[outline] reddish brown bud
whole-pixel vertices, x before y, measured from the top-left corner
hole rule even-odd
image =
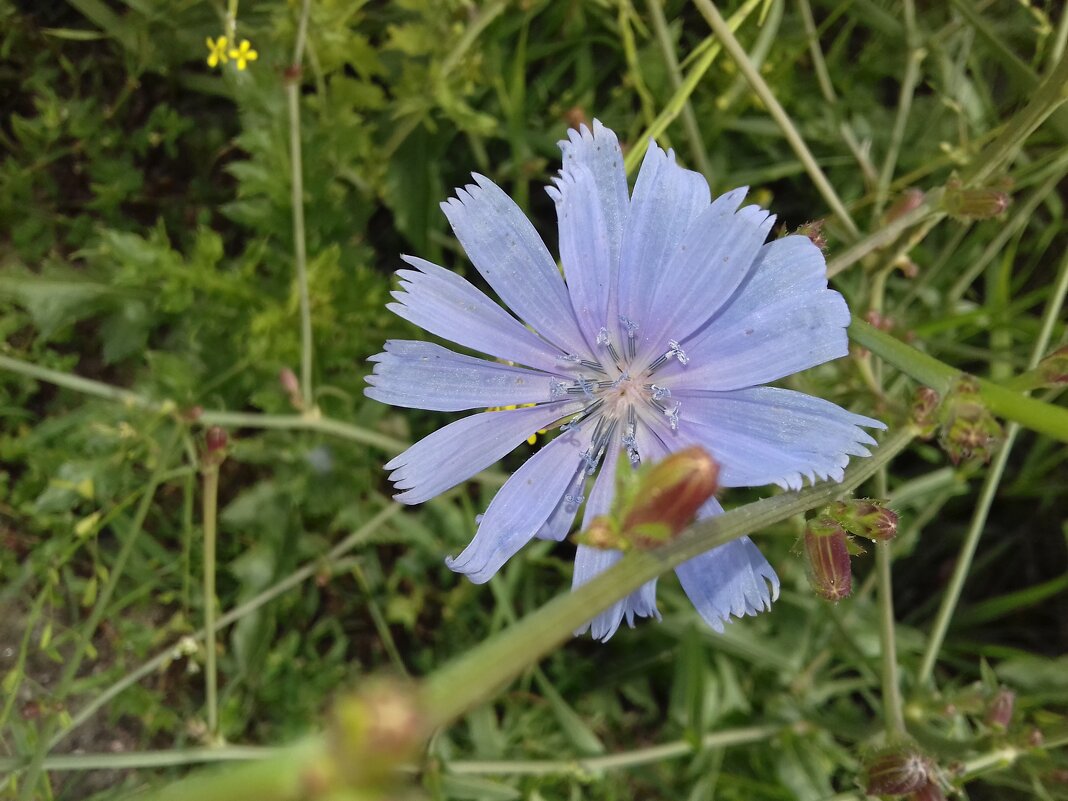
[[[205,437],[206,448],[209,454],[215,454],[223,450],[228,445],[228,436],[225,430],[218,426],[212,426],[207,431]]]
[[[301,411],[304,407],[303,399],[298,379],[292,370],[287,367],[283,367],[279,373],[279,382],[282,388],[286,393],[290,403],[296,410]]]
[[[838,501],[826,509],[828,516],[833,518],[849,533],[875,541],[888,541],[896,536],[899,516],[892,510],[887,508],[882,501],[867,499],[855,499],[847,501]]]
[[[794,233],[809,238],[811,242],[823,252],[827,252],[828,243],[825,235],[823,232],[824,221],[823,219],[808,222],[798,227]]]
[[[925,197],[924,192],[916,188],[909,188],[903,192],[883,215],[883,224],[892,222],[917,208],[923,203]]]
[[[1039,364],[1037,368],[1045,386],[1051,386],[1068,384],[1068,345],[1055,351],[1043,359]]]
[[[987,708],[985,719],[988,725],[997,730],[1004,731],[1009,727],[1012,719],[1016,697],[1014,692],[1006,688],[1002,688],[997,692]]]
[[[929,781],[925,786],[910,796],[910,801],[946,801],[946,797],[941,787],[937,782]]]
[[[877,796],[904,796],[924,790],[931,784],[931,774],[933,767],[931,760],[911,747],[900,746],[886,749],[874,755],[866,762],[864,783],[867,794]]]
[[[914,397],[911,409],[911,419],[918,429],[920,436],[926,439],[932,437],[937,429],[937,414],[941,399],[936,391],[928,387],[920,387]]]
[[[951,216],[962,221],[989,219],[1003,214],[1011,203],[1011,197],[1003,191],[992,187],[964,188],[959,180],[952,179],[947,183],[942,201],[943,209]]]
[[[849,596],[852,590],[852,579],[848,537],[844,528],[830,517],[820,517],[809,521],[804,532],[803,541],[806,571],[810,584],[817,595],[829,601],[836,602]]]
[[[653,548],[673,538],[691,523],[700,508],[718,489],[718,465],[705,450],[696,445],[672,454],[652,466],[643,476],[639,476],[632,503],[623,516],[620,528],[623,537],[641,549]]]

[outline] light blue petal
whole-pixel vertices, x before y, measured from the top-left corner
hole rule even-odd
[[[584,164],[576,163],[555,180],[555,186],[546,190],[556,204],[561,258],[573,308],[590,348],[595,347],[600,329],[605,326],[608,316],[610,288],[614,283],[618,267],[611,262],[607,231],[593,174]]]
[[[394,313],[433,334],[495,357],[549,372],[557,372],[561,366],[562,351],[541,339],[465,279],[456,273],[416,257],[401,256],[417,270],[401,270],[396,273],[401,280],[400,290],[392,293],[397,302],[386,304]]]
[[[772,602],[778,597],[780,584],[775,571],[748,537],[743,537],[699,555],[677,567],[676,572],[684,590],[705,622],[716,631],[722,632],[731,618],[757,614],[770,608]],[[724,512],[722,507],[712,498],[702,509],[697,518],[702,519]]]
[[[440,204],[457,237],[471,261],[506,305],[545,339],[568,353],[586,357],[590,354],[573,313],[565,284],[558,268],[537,232],[518,206],[493,181],[474,173],[475,183],[457,190],[456,198]]]
[[[669,350],[669,341],[685,342],[723,307],[753,268],[753,264],[774,224],[775,218],[755,205],[734,212],[743,190],[735,191],[719,198],[694,221],[681,244],[666,265],[644,328],[642,361],[646,363]]]
[[[497,493],[482,518],[473,540],[458,557],[446,559],[447,566],[454,571],[465,574],[472,582],[480,584],[489,580],[505,562],[531,540],[551,515],[571,483],[577,467],[582,461],[581,454],[589,445],[589,439],[578,432],[568,432],[553,439],[520,467]]]
[[[570,532],[578,510],[584,499],[584,490],[588,480],[584,463],[580,464],[575,473],[565,493],[549,517],[536,534],[537,538],[545,540],[562,541]]]
[[[627,182],[622,152],[614,132],[602,125],[598,120],[594,120],[592,132],[583,124],[578,131],[568,130],[568,140],[559,142],[563,155],[563,172],[571,172],[576,165],[582,165],[592,174],[597,190],[602,219],[606,229],[606,237],[609,247],[610,263],[617,267],[629,203]]]
[[[707,181],[698,173],[683,169],[676,164],[673,151],[666,153],[651,142],[644,158],[635,186],[624,233],[620,261],[619,290],[619,314],[637,326],[638,336],[653,323],[648,317],[654,292],[667,262],[679,245],[692,222],[711,203]]]
[[[373,374],[366,377],[365,395],[381,402],[404,407],[441,411],[457,411],[475,408],[546,402],[552,399],[555,378],[545,373],[505,365],[459,354],[429,342],[404,340],[386,341],[384,352],[370,358],[375,365]]]
[[[387,463],[384,468],[393,471],[389,477],[399,492],[393,499],[406,504],[421,503],[462,482],[491,465],[525,441],[531,434],[580,409],[580,403],[553,403],[534,407],[481,413],[458,420],[430,434]]]
[[[575,558],[572,590],[578,588],[614,565],[623,556],[618,550],[599,549],[580,544],[577,549]],[[622,621],[626,604],[624,600],[619,600],[574,632],[575,636],[579,636],[589,631],[593,638],[605,642],[613,636]]]
[[[672,389],[703,389],[721,391],[749,387],[768,382],[848,354],[846,329],[851,319],[845,301],[838,293],[827,288],[824,256],[806,237],[790,236],[765,245],[752,272],[735,293],[729,304],[702,329],[683,344],[690,363],[684,367],[672,360],[656,375],[657,383]]]
[[[600,328],[617,317],[617,287],[620,249],[629,204],[627,184],[621,149],[614,133],[595,119],[592,132],[585,125],[568,131],[568,140],[559,142],[563,155],[563,168],[555,186],[546,190],[556,203],[559,226],[560,253],[573,305],[589,344],[594,345]]]
[[[867,446],[877,444],[861,427],[884,429],[885,425],[876,420],[852,413],[828,401],[790,390],[770,387],[758,387],[722,393],[679,391],[671,397],[680,404],[678,432],[662,431],[661,435],[671,439],[673,449],[692,444],[704,446],[720,464],[719,482],[723,486],[758,486],[773,483],[789,489],[799,489],[806,477],[810,482],[825,479],[841,481],[850,456],[870,456]]]

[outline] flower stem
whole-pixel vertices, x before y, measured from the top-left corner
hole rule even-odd
[[[205,460],[203,471],[203,493],[202,504],[203,526],[203,592],[205,640],[205,682],[208,732],[211,741],[215,742],[218,735],[216,640],[215,622],[216,614],[216,560],[217,512],[219,465],[210,453]]]
[[[322,416],[313,410],[300,415],[280,415],[208,410],[200,413],[196,420],[205,426],[216,425],[221,427],[313,431],[334,435],[392,453],[399,453],[408,447],[408,443],[374,431]],[[44,367],[0,354],[0,368],[87,395],[121,403],[128,407],[163,413],[172,413],[178,410],[173,401],[155,401],[123,388]]]
[[[892,336],[875,328],[855,316],[849,328],[850,338],[916,380],[944,395],[949,391],[955,381],[963,375],[961,371],[904,343]],[[1068,409],[1034,399],[984,379],[978,379],[979,395],[992,413],[1063,442],[1068,442]]]
[[[934,668],[966,580],[995,495],[1007,465],[1009,456],[1020,430],[1020,425],[1014,422],[1006,428],[1005,439],[986,476],[951,578],[931,631],[917,677],[917,684],[921,687],[930,683]],[[1038,364],[1048,347],[1068,293],[1068,254],[1061,263],[1055,283],[1044,313],[1040,332],[1034,343],[1027,368],[1032,369]]]
[[[884,721],[889,738],[906,734],[899,681],[896,648],[891,571],[891,542],[879,542],[875,544],[877,568],[877,580],[879,592],[880,624],[880,636],[882,647],[882,685]]]
[[[301,392],[305,410],[313,408],[312,376],[313,372],[313,350],[310,299],[307,268],[301,140],[300,105],[300,78],[310,5],[310,0],[303,0],[298,26],[293,58],[285,88],[288,108],[291,173],[291,198],[294,251],[300,307],[301,329]]]

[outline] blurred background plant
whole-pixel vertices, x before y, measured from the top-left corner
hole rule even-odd
[[[708,177],[715,193],[745,183],[789,231],[822,216],[831,273],[857,315],[953,366],[1055,402],[1064,370],[1026,371],[1064,340],[1066,112],[1063,106],[1032,134],[1025,117],[1064,58],[1068,16],[1058,1],[749,0],[718,5],[737,36],[740,56],[711,33],[709,3],[612,0],[403,0],[397,3],[248,1],[241,5],[203,0],[0,0],[0,698],[1,792],[44,798],[109,797],[181,774],[193,762],[251,758],[317,728],[333,695],[377,670],[422,677],[569,587],[572,544],[537,543],[482,588],[446,570],[442,558],[461,549],[502,474],[493,472],[420,508],[396,512],[379,465],[440,422],[440,414],[396,413],[361,396],[367,360],[387,337],[415,334],[385,309],[399,252],[414,253],[470,273],[436,206],[475,169],[503,185],[555,243],[553,206],[544,193],[566,128],[598,117],[620,135],[632,173],[651,134]],[[795,516],[760,541],[784,582],[773,613],[712,633],[670,580],[659,594],[665,621],[621,632],[607,646],[578,639],[432,740],[422,785],[430,798],[846,799],[862,793],[862,763],[884,724],[874,558],[853,557],[853,595],[833,606],[814,596],[795,545],[806,523]],[[1061,442],[1012,428],[990,467],[919,441],[872,484],[900,517],[892,552],[901,704],[897,712],[949,786],[979,798],[1068,798],[1068,730],[1066,452]],[[896,423],[904,419],[916,384],[860,347],[852,357],[793,378],[792,386]],[[212,660],[205,650],[203,483],[217,472],[218,516],[214,587],[221,626]],[[228,429],[224,461],[204,439],[209,424]],[[294,227],[293,174],[303,176],[302,224]],[[731,508],[767,493],[732,491],[722,499]],[[220,35],[234,48],[208,65]],[[217,662],[217,697],[203,676]]]

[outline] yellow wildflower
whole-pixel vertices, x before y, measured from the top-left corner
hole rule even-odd
[[[248,62],[258,60],[258,52],[253,49],[249,40],[246,39],[241,41],[239,47],[229,51],[230,58],[236,61],[238,70],[242,70],[246,69]]]
[[[492,412],[497,411],[514,410],[520,408],[528,408],[536,405],[532,403],[516,405],[515,404],[498,407],[490,407],[486,410]],[[547,429],[542,429],[533,434],[530,435],[527,440],[528,444],[532,446],[536,444],[537,439],[537,435],[544,435],[547,433]]]
[[[216,39],[206,38],[206,44],[209,50],[209,54],[207,58],[207,63],[209,67],[213,68],[228,61],[228,41],[226,36],[220,36]]]

